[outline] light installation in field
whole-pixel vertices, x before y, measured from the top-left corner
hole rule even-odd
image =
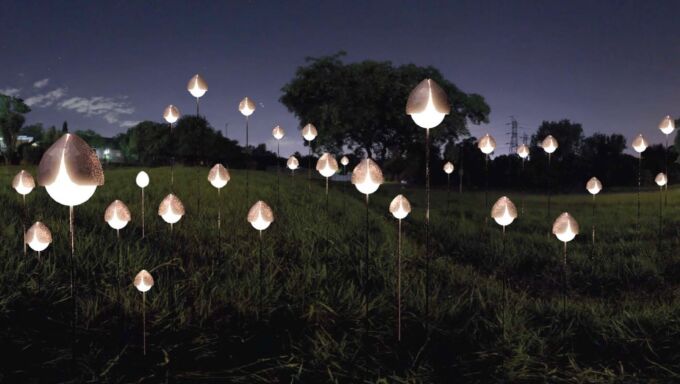
[[[253,114],[256,108],[255,104],[252,99],[248,97],[244,97],[240,102],[238,107],[239,111],[245,118],[246,141],[245,150],[248,156],[246,166],[246,202],[250,201],[249,200],[249,164],[251,151],[249,145],[249,116]]]
[[[596,236],[595,232],[596,222],[596,195],[601,191],[603,187],[601,181],[595,177],[591,177],[586,184],[586,189],[592,196],[592,244],[594,245]]]
[[[206,81],[198,74],[195,74],[189,81],[187,85],[187,89],[190,94],[196,99],[196,116],[199,117],[199,100],[208,90],[208,86]]]
[[[172,143],[172,128],[173,124],[177,122],[180,117],[180,112],[178,108],[171,104],[166,107],[163,113],[164,120],[168,123],[169,127],[169,138],[171,148],[170,150],[172,154],[171,157],[171,191],[174,184],[174,164],[175,160],[174,156],[175,150]]]
[[[40,260],[40,254],[51,244],[52,240],[52,236],[51,232],[47,226],[41,222],[37,220],[26,232],[24,238],[24,242],[34,251],[38,253],[38,257]]]
[[[311,171],[312,147],[312,142],[317,136],[317,131],[316,127],[312,124],[308,124],[303,127],[302,134],[303,138],[308,142],[309,149],[308,166],[308,189],[311,190],[311,179],[312,175]]]
[[[151,274],[147,271],[143,269],[136,275],[133,281],[133,284],[138,291],[142,293],[143,300],[142,301],[142,310],[143,316],[142,320],[143,328],[143,354],[146,355],[146,322],[145,317],[146,297],[146,293],[152,288],[154,284],[154,280]]]
[[[488,208],[488,187],[489,171],[488,166],[490,154],[495,150],[496,146],[496,141],[492,136],[487,133],[478,141],[478,147],[485,156],[485,187],[484,191],[485,195],[485,200],[484,207],[486,211]],[[488,220],[487,216],[485,214],[485,226]]]
[[[185,213],[185,209],[182,203],[178,197],[173,194],[168,194],[162,201],[159,206],[158,213],[166,223],[170,224],[171,233],[172,232],[174,224],[178,222],[182,218]]]
[[[210,171],[207,178],[211,185],[217,189],[218,197],[218,207],[217,224],[218,232],[221,228],[221,211],[222,207],[221,192],[220,194],[221,188],[225,187],[230,180],[230,176],[229,172],[222,164],[218,163],[213,166]]]
[[[547,155],[547,171],[546,175],[547,189],[547,205],[546,220],[550,220],[551,202],[551,163],[551,158],[552,154],[557,150],[558,146],[558,142],[552,135],[548,135],[542,140],[541,146]]]
[[[258,292],[259,298],[258,315],[262,309],[262,305],[264,289],[264,279],[263,281],[264,266],[262,258],[262,253],[263,243],[262,232],[268,228],[274,220],[274,215],[271,207],[261,200],[255,203],[250,209],[247,215],[247,220],[253,228],[259,231],[259,254],[258,258],[259,270],[259,288]]]
[[[77,303],[74,287],[75,266],[74,262],[75,250],[74,221],[74,206],[81,205],[91,198],[97,187],[103,185],[105,180],[101,164],[94,151],[86,142],[76,135],[65,133],[53,145],[49,147],[43,155],[39,164],[37,177],[38,185],[45,187],[47,192],[53,200],[62,205],[69,207],[69,226],[71,251],[70,256],[70,287],[73,309],[72,336],[72,355],[75,360],[75,342]]]
[[[429,167],[430,147],[430,134],[429,130],[436,127],[441,124],[447,114],[449,114],[451,109],[446,92],[434,81],[428,78],[421,81],[416,87],[412,89],[408,97],[405,109],[406,114],[411,116],[412,120],[420,127],[425,129],[425,179],[426,183],[425,190],[425,247],[426,269],[426,304],[425,315],[427,320],[429,314],[430,287],[429,285],[430,265],[430,245],[429,232],[430,210],[430,171]]]
[[[277,166],[276,170],[277,172],[277,185],[276,189],[277,193],[277,206],[279,205],[280,199],[280,142],[285,135],[285,131],[279,124],[272,129],[272,135],[277,141],[277,162],[276,160]]]
[[[337,162],[335,158],[329,153],[324,153],[318,160],[316,165],[316,169],[325,179],[325,207],[327,223],[326,228],[326,254],[328,254],[329,244],[330,214],[329,216],[329,179],[338,172],[339,167]]]
[[[26,222],[28,218],[27,210],[26,197],[35,187],[35,181],[31,174],[24,170],[22,170],[12,179],[12,186],[22,197],[22,232],[26,233]],[[23,250],[25,256],[27,253],[27,247],[24,241]]]
[[[128,223],[131,219],[131,214],[129,209],[123,202],[119,200],[115,200],[109,205],[105,211],[104,219],[110,227],[116,230],[117,234],[117,238],[120,238],[120,229],[124,228]]]
[[[397,271],[397,318],[397,340],[401,342],[401,269],[402,249],[401,244],[402,220],[406,218],[411,211],[411,205],[407,198],[400,194],[391,201],[389,208],[390,213],[398,220],[397,263],[396,269]]]
[[[369,195],[377,191],[380,186],[384,181],[383,175],[379,166],[371,158],[366,158],[361,161],[354,169],[351,177],[351,181],[358,191],[365,194],[366,220],[365,235],[364,281],[363,286],[365,303],[366,329],[368,329],[368,305],[369,307],[368,294],[369,258]]]
[[[144,171],[140,171],[137,175],[135,180],[136,184],[141,190],[141,211],[142,233],[142,239],[146,238],[145,237],[145,197],[144,192],[145,188],[149,185],[150,179],[148,174]]]
[[[564,212],[555,220],[552,228],[552,232],[557,238],[559,240],[563,242],[563,260],[562,265],[563,269],[562,284],[563,314],[566,312],[566,292],[567,270],[567,243],[573,240],[579,232],[579,226],[576,220],[568,213]]]
[[[664,171],[668,179],[668,170],[668,162],[669,140],[669,135],[673,133],[675,129],[675,123],[672,117],[667,115],[662,120],[659,125],[659,129],[665,136],[664,166]],[[664,185],[665,193],[665,204],[667,204],[668,190],[668,182]]]
[[[292,186],[294,179],[294,174],[295,170],[299,167],[299,162],[297,158],[293,155],[288,158],[286,164],[287,168],[290,169],[291,173],[291,186]]]
[[[448,215],[449,211],[450,197],[450,176],[452,172],[453,174],[454,168],[454,164],[449,161],[448,161],[444,164],[443,169],[447,176],[447,185],[446,206],[446,211],[445,211]]]
[[[633,140],[632,145],[633,149],[639,154],[638,161],[638,172],[637,205],[637,216],[636,229],[639,238],[640,230],[640,204],[641,182],[641,176],[642,156],[643,152],[647,149],[648,143],[641,133]]]
[[[659,197],[659,243],[661,240],[661,236],[663,225],[663,209],[662,198],[663,190],[664,186],[666,186],[668,181],[667,177],[665,173],[658,173],[655,178],[655,183],[659,186],[660,190]]]
[[[504,338],[505,336],[505,324],[507,300],[506,289],[507,282],[506,269],[505,245],[506,241],[505,234],[505,228],[513,222],[517,217],[517,210],[513,202],[505,196],[501,196],[492,207],[491,212],[491,216],[498,225],[502,226],[502,236],[501,259],[503,264],[502,273],[502,290],[503,302],[502,325],[502,332]]]
[[[343,155],[340,161],[341,166],[342,164],[343,170],[342,174],[345,175],[347,174],[346,168],[349,164],[350,162],[348,157]],[[344,181],[342,184],[342,191],[344,197],[346,184]],[[343,211],[347,210],[346,209],[346,196],[343,200]]]
[[[518,146],[516,151],[518,156],[520,157],[522,166],[521,167],[522,179],[524,175],[524,173],[526,160],[530,153],[529,148],[526,144],[522,144]],[[521,188],[521,213],[524,214],[524,204],[525,194],[524,179],[521,182],[522,187]]]

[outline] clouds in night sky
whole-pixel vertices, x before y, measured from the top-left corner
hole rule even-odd
[[[7,87],[8,88],[0,89],[0,94],[3,94],[9,96],[14,97],[19,95],[20,89],[17,88]]]
[[[34,95],[29,97],[24,100],[27,105],[31,107],[41,107],[43,108],[52,106],[56,102],[64,97],[67,93],[67,89],[62,87],[63,88],[57,88],[45,93],[39,94]]]
[[[35,88],[39,89],[44,87],[47,86],[50,80],[49,78],[44,78],[44,79],[37,81],[33,83],[34,88]]]
[[[111,124],[119,123],[120,126],[124,126],[120,122],[122,117],[126,115],[130,115],[134,113],[135,109],[128,101],[126,97],[112,97],[97,96],[93,97],[71,97],[58,103],[58,108],[70,110],[84,115],[88,117],[96,116],[101,117],[106,121]],[[126,119],[123,123],[130,123]]]

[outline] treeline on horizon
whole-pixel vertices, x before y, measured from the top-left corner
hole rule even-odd
[[[362,158],[368,155],[380,164],[388,180],[420,184],[424,182],[425,155],[425,133],[403,111],[410,90],[424,78],[432,78],[445,90],[452,108],[440,126],[430,130],[430,162],[433,185],[446,185],[447,177],[442,168],[446,161],[454,162],[455,170],[450,178],[452,188],[457,188],[462,176],[463,189],[482,189],[488,182],[489,188],[544,189],[550,184],[553,190],[562,192],[582,190],[590,177],[598,177],[606,188],[617,186],[625,187],[637,185],[638,158],[625,153],[627,139],[621,134],[594,134],[585,138],[581,124],[568,120],[544,121],[530,138],[530,157],[524,162],[515,154],[492,156],[488,162],[477,146],[477,138],[470,135],[469,126],[487,122],[491,109],[481,95],[463,92],[433,67],[421,67],[411,64],[396,66],[387,61],[343,62],[344,52],[307,60],[306,64],[298,68],[291,81],[283,86],[280,102],[304,124],[311,122],[317,126],[319,135],[311,144],[315,157],[324,152],[348,156],[351,161],[348,171]],[[161,166],[173,163],[208,166],[219,162],[230,168],[268,169],[277,166],[277,154],[263,144],[245,148],[213,128],[204,117],[184,116],[171,129],[166,122],[144,121],[111,138],[104,138],[92,130],[75,131],[94,148],[119,149],[127,165]],[[60,130],[53,126],[46,129],[40,124],[25,125],[25,116],[31,109],[19,98],[0,94],[0,129],[5,147],[2,154],[6,164],[37,164],[45,150],[69,128],[65,122]],[[661,144],[653,144],[643,153],[642,168],[643,183],[650,186],[656,174],[668,170],[670,182],[680,179],[680,169],[674,144],[667,149]],[[560,147],[552,155],[549,169],[547,155],[538,144],[549,134],[557,139]],[[299,140],[307,145],[296,127],[286,127],[286,140]],[[295,152],[303,169],[308,163],[308,156]],[[269,127],[251,125],[251,133],[265,129],[268,133],[276,123]],[[20,135],[33,137],[33,142],[17,142]],[[278,163],[283,168],[288,154],[284,154]]]

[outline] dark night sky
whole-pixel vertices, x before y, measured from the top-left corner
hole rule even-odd
[[[186,91],[186,82],[195,72],[203,75],[211,88],[202,100],[202,112],[215,128],[222,129],[228,121],[230,138],[244,141],[243,117],[237,111],[238,101],[247,94],[259,104],[252,118],[251,141],[271,143],[271,127],[281,123],[288,132],[281,155],[301,148],[302,139],[296,130],[298,123],[278,101],[280,90],[307,56],[319,56],[346,49],[349,61],[370,59],[435,66],[463,90],[483,94],[493,110],[489,126],[470,126],[471,134],[479,136],[488,131],[498,139],[501,153],[507,150],[506,124],[514,114],[528,134],[533,133],[542,120],[568,118],[583,124],[587,134],[595,132],[621,132],[629,138],[641,131],[654,143],[663,139],[656,125],[665,114],[680,115],[680,53],[679,2],[610,1],[462,2],[388,1],[245,1],[233,2],[183,1],[88,1],[40,2],[0,0],[0,92],[16,93],[34,105],[28,121],[52,125],[68,119],[71,129],[93,129],[107,136],[122,131],[126,125],[146,119],[159,119],[163,108],[171,102],[188,114],[194,110],[194,101]]]

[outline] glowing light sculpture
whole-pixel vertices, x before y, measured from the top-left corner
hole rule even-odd
[[[205,80],[198,74],[195,74],[189,81],[187,85],[187,89],[190,94],[196,99],[196,116],[199,117],[199,100],[208,90],[208,86]]]
[[[273,128],[272,133],[273,137],[277,140],[277,189],[276,187],[277,193],[277,206],[279,206],[280,198],[280,141],[285,137],[285,132],[283,128],[279,125],[278,125]]]
[[[673,133],[675,129],[675,123],[672,117],[667,115],[662,120],[659,125],[659,129],[665,136],[665,152],[664,164],[666,177],[668,178],[668,163],[669,135]],[[668,182],[664,185],[665,193],[665,204],[667,204],[668,190]]]
[[[24,236],[24,242],[34,251],[38,253],[38,258],[40,258],[40,254],[50,245],[52,241],[52,237],[51,232],[47,226],[41,222],[37,220],[26,232]]]
[[[390,202],[389,209],[390,213],[398,220],[397,265],[397,340],[401,341],[401,270],[402,248],[401,245],[402,220],[406,218],[411,211],[411,205],[407,198],[400,194],[399,194]]]
[[[485,156],[485,210],[488,209],[488,191],[489,159],[491,152],[492,154],[496,147],[496,141],[492,136],[487,133],[478,141],[478,147]],[[485,227],[488,220],[488,216],[485,216]]]
[[[517,147],[517,155],[521,158],[521,162],[522,166],[521,169],[522,179],[524,175],[525,163],[530,153],[529,148],[526,144],[522,144]],[[524,205],[525,193],[524,180],[522,180],[521,197],[521,213],[524,214]]]
[[[141,211],[142,233],[142,239],[146,238],[145,237],[145,202],[144,189],[149,185],[150,179],[148,174],[144,171],[140,171],[137,175],[135,180],[137,185],[141,190]]]
[[[662,200],[663,190],[664,186],[666,186],[668,181],[667,177],[665,173],[658,173],[655,178],[655,183],[659,186],[660,190],[659,197],[659,245],[660,245],[663,226],[663,207]]]
[[[74,287],[75,266],[74,261],[75,247],[74,224],[74,206],[81,205],[91,198],[97,187],[103,185],[105,181],[103,170],[100,162],[94,150],[83,140],[75,134],[66,133],[47,149],[40,160],[37,177],[38,185],[45,187],[49,196],[58,203],[69,207],[69,225],[71,252],[70,257],[71,280],[70,287],[73,309],[72,336],[74,343],[72,349],[72,355],[75,360],[75,347],[77,302]]]
[[[120,229],[124,228],[128,223],[131,219],[131,214],[129,209],[123,202],[119,200],[115,200],[108,206],[106,210],[104,215],[104,219],[108,224],[109,226],[117,231],[117,237],[120,238]]]
[[[26,230],[26,222],[28,218],[26,199],[26,195],[27,195],[34,189],[35,185],[35,181],[30,173],[22,169],[12,180],[12,186],[22,197],[22,230],[25,234]],[[24,253],[24,257],[27,253],[26,243],[24,243],[23,247]]]
[[[447,187],[446,208],[446,214],[450,213],[449,212],[450,200],[450,176],[451,174],[454,170],[454,165],[449,161],[448,161],[444,164],[443,169],[443,170],[447,175]]]
[[[169,127],[169,136],[172,156],[171,154],[171,191],[174,184],[174,167],[175,159],[174,155],[175,151],[172,141],[172,132],[173,124],[177,122],[181,115],[181,114],[178,108],[171,104],[167,106],[164,110],[163,115],[164,120],[168,123]]]
[[[246,167],[246,201],[249,202],[249,163],[251,151],[249,144],[249,116],[253,114],[256,108],[254,101],[248,97],[244,97],[240,102],[238,108],[240,113],[245,117],[246,139],[246,144],[245,149],[248,156],[248,159]]]
[[[229,172],[222,164],[218,163],[213,166],[210,171],[207,178],[211,185],[217,189],[218,195],[218,209],[217,226],[219,231],[221,227],[221,205],[222,205],[220,192],[221,188],[225,187],[230,180],[230,176]]]
[[[142,293],[143,299],[142,303],[143,321],[143,354],[146,355],[146,329],[145,322],[146,293],[153,287],[154,283],[154,279],[150,273],[143,269],[136,275],[133,281],[133,284],[138,291]]]
[[[632,142],[632,146],[635,151],[639,154],[638,161],[638,179],[637,202],[637,216],[636,229],[639,238],[640,232],[640,204],[641,182],[641,178],[642,156],[643,152],[647,149],[648,145],[647,140],[640,133]]]
[[[547,155],[547,171],[546,175],[547,187],[547,207],[546,218],[548,221],[550,217],[551,205],[551,155],[555,152],[558,147],[558,142],[552,135],[548,135],[542,140],[541,146]]]
[[[501,196],[492,207],[491,212],[491,216],[498,225],[502,226],[502,242],[501,259],[503,264],[502,271],[503,269],[502,286],[503,305],[502,324],[502,332],[504,338],[505,336],[505,323],[507,300],[506,290],[507,280],[505,249],[506,238],[505,240],[505,227],[509,225],[517,218],[517,210],[513,202],[505,196]]]
[[[595,198],[597,194],[601,191],[603,187],[601,181],[595,177],[591,177],[586,184],[586,189],[592,196],[592,244],[595,245],[596,209],[596,202]]]
[[[426,188],[425,235],[426,281],[426,319],[429,318],[430,286],[429,287],[430,265],[430,246],[429,231],[430,209],[430,171],[429,167],[430,147],[430,137],[429,130],[440,125],[446,116],[451,110],[447,94],[436,82],[428,78],[421,81],[416,87],[412,89],[408,97],[405,109],[405,113],[411,116],[412,120],[420,127],[425,129],[425,170]]]
[[[312,146],[312,142],[318,135],[316,127],[310,123],[303,127],[302,131],[302,135],[304,139],[308,142],[309,149],[308,166],[308,189],[311,190],[311,177],[312,173],[311,172]]]
[[[264,266],[262,258],[262,251],[263,245],[262,232],[268,228],[274,220],[274,215],[271,207],[261,200],[255,203],[250,209],[247,215],[247,220],[253,228],[259,231],[259,254],[258,258],[259,270],[259,295],[258,316],[259,318],[259,313],[262,309],[262,305],[264,289],[264,279],[263,281]]]
[[[159,206],[158,213],[166,223],[170,224],[171,232],[172,232],[174,224],[178,222],[182,218],[185,213],[185,209],[181,201],[178,197],[173,194],[168,194],[162,201]]]
[[[351,181],[358,191],[365,194],[366,220],[365,237],[364,280],[363,286],[365,305],[365,314],[366,328],[368,325],[368,307],[369,303],[368,299],[369,253],[369,195],[377,191],[380,186],[384,181],[384,177],[380,168],[372,159],[366,158],[361,161],[354,169],[351,177]]]
[[[567,243],[573,240],[579,233],[579,226],[576,220],[568,213],[564,212],[555,220],[552,229],[552,233],[556,236],[559,241],[562,241],[564,245],[563,250],[563,261],[562,265],[563,269],[563,279],[562,283],[563,299],[563,316],[566,312],[566,292],[567,270]],[[564,331],[564,324],[563,329]]]

